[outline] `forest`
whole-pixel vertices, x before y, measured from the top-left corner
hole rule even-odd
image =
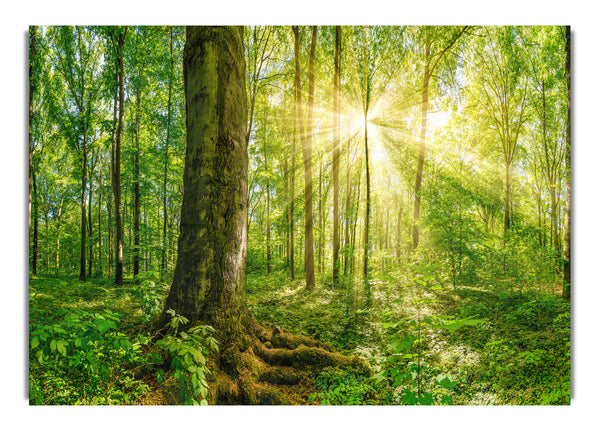
[[[370,405],[569,405],[571,401],[571,29],[564,26],[264,26],[236,27],[118,26],[30,26],[28,47],[29,183],[28,387],[30,405],[211,405],[215,404]]]

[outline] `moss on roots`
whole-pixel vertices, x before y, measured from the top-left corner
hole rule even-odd
[[[209,404],[262,405],[291,405],[306,404],[308,396],[317,391],[311,376],[323,368],[332,367],[351,368],[363,373],[368,373],[368,365],[358,356],[346,356],[332,351],[331,347],[319,341],[304,336],[287,333],[279,328],[266,329],[253,322],[248,334],[225,347],[219,356],[210,361],[209,393],[207,397]],[[173,393],[162,397],[173,404]],[[170,392],[176,392],[175,387],[171,385],[164,388]]]

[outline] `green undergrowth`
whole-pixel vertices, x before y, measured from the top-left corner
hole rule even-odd
[[[414,404],[439,405],[484,404],[537,405],[570,403],[570,304],[547,289],[512,288],[510,283],[473,287],[453,287],[439,276],[439,268],[434,265],[414,265],[393,273],[374,275],[369,282],[370,290],[365,289],[363,280],[355,280],[352,290],[344,286],[336,288],[329,283],[317,284],[313,293],[307,294],[302,280],[288,281],[282,273],[249,275],[249,308],[263,325],[277,325],[327,342],[345,353],[359,354],[371,364],[371,376],[365,376],[342,370],[326,370],[314,377],[318,391],[311,398],[321,404]]]
[[[312,293],[307,293],[302,279],[288,280],[286,273],[248,274],[247,300],[249,310],[264,327],[278,326],[290,332],[321,340],[343,353],[363,356],[371,368],[368,373],[345,369],[329,368],[313,375],[316,391],[309,399],[309,403],[326,405],[393,404],[446,405],[481,404],[570,404],[570,304],[547,289],[512,287],[510,283],[451,287],[434,265],[403,267],[395,272],[374,274],[366,285],[362,279],[334,287],[329,279],[317,285]],[[151,323],[163,306],[169,284],[160,283],[156,274],[147,274],[118,287],[108,279],[98,278],[83,282],[69,278],[39,277],[29,280],[29,380],[31,404],[150,404],[157,400],[151,396],[165,382],[176,381],[181,404],[203,403],[206,393],[206,356],[217,348],[210,336],[210,328],[201,327],[181,333],[177,329],[161,343],[152,342]]]

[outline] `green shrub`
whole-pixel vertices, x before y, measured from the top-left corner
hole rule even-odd
[[[315,400],[320,401],[320,405],[359,405],[371,402],[375,393],[375,389],[372,381],[367,378],[352,371],[329,367],[322,370],[316,377],[314,381],[318,392],[310,395],[308,399],[309,403]]]
[[[132,398],[124,395],[126,391],[119,391],[117,386],[108,384],[109,376],[114,379],[127,375],[127,366],[143,362],[140,342],[131,342],[128,336],[117,330],[121,315],[108,310],[99,313],[77,310],[66,316],[62,322],[42,325],[30,324],[30,388],[32,404],[80,404],[117,404],[133,402]]]
[[[179,331],[179,327],[189,323],[188,319],[170,309],[166,311],[172,316],[169,326],[173,332],[157,342],[157,346],[167,352],[171,358],[171,366],[174,370],[172,375],[177,381],[179,385],[179,393],[181,402],[193,405],[207,405],[206,398],[208,391],[207,375],[209,371],[207,364],[207,359],[210,354],[218,352],[218,342],[210,335],[214,333],[214,329],[209,326],[197,326],[190,328],[187,332]],[[158,377],[159,384],[163,378],[163,373],[160,369]]]

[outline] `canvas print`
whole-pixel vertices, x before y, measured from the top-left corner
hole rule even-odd
[[[568,405],[571,401],[571,30],[569,26],[33,26],[29,27],[29,404],[36,405],[303,405],[474,405]]]

